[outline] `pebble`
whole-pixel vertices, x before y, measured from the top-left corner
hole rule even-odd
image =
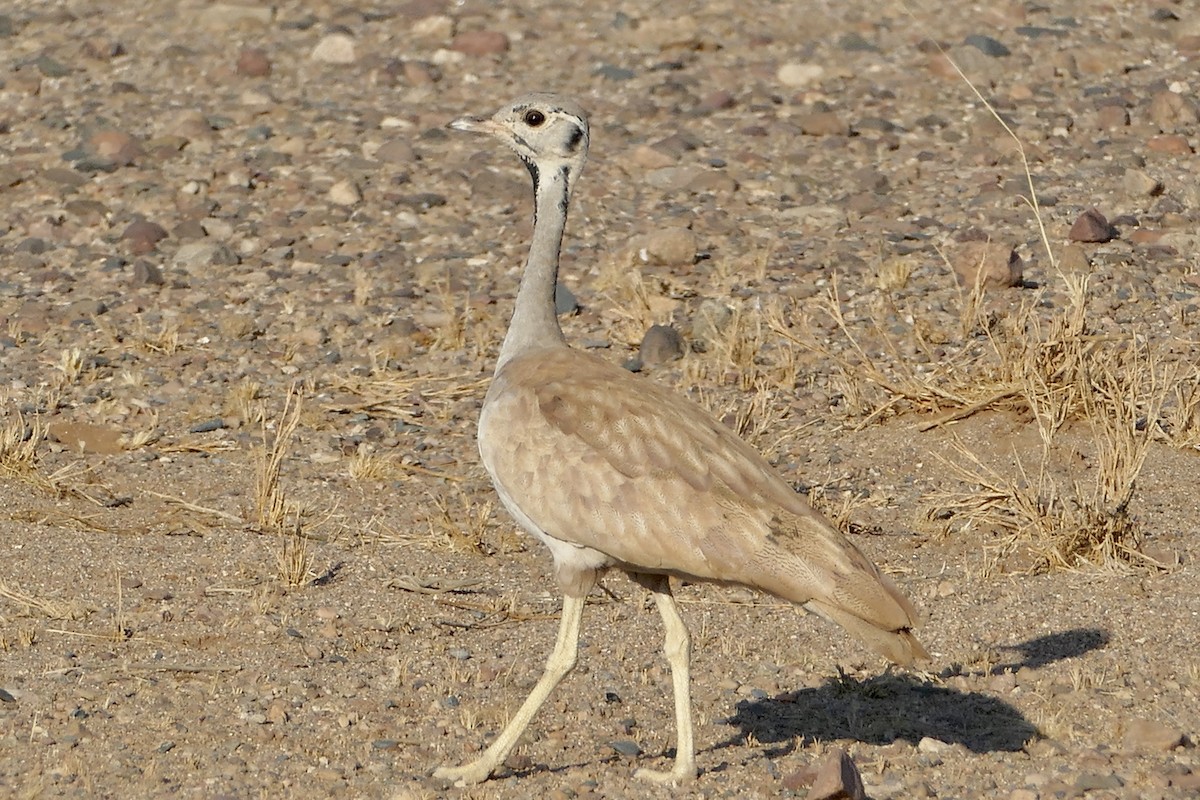
[[[799,115],[794,120],[804,134],[815,136],[848,136],[850,132],[850,125],[835,111],[816,111]]]
[[[1146,142],[1147,149],[1153,152],[1171,155],[1191,155],[1193,150],[1186,136],[1179,134],[1164,134],[1152,136]]]
[[[626,739],[620,739],[609,742],[609,747],[616,752],[622,755],[633,757],[640,755],[642,751],[641,747],[636,742]]]
[[[950,251],[951,265],[962,286],[971,287],[981,283],[985,288],[1007,288],[1021,285],[1023,278],[1023,262],[1015,249],[1009,244],[993,241],[970,241],[961,244]]]
[[[1003,57],[1011,55],[1011,51],[1001,42],[989,36],[983,35],[975,34],[967,36],[964,40],[964,44],[968,46],[973,47],[989,57],[996,58]]]
[[[238,258],[229,247],[222,243],[203,241],[185,243],[177,250],[173,258],[173,264],[188,269],[211,266],[230,266],[238,263]]]
[[[418,159],[410,142],[400,139],[391,139],[381,144],[372,157],[382,162],[392,164],[410,164]]]
[[[311,58],[320,62],[339,65],[353,64],[357,59],[355,39],[348,34],[342,33],[331,33],[323,37],[314,48],[311,53]]]
[[[866,794],[860,773],[850,756],[841,748],[834,748],[819,766],[807,796],[808,800],[865,800]]]
[[[689,265],[694,264],[698,249],[696,235],[689,229],[681,227],[668,227],[634,238],[630,245],[634,255],[635,263],[672,266]]]
[[[706,348],[710,348],[721,340],[733,319],[734,311],[724,302],[715,298],[707,298],[701,302],[694,315],[692,326],[692,339],[700,343]]]
[[[448,41],[452,36],[454,31],[454,20],[450,17],[443,14],[432,14],[418,20],[409,28],[409,32],[415,37],[426,40],[440,42]]]
[[[238,57],[236,68],[238,74],[249,77],[264,77],[270,75],[272,67],[270,59],[262,48],[252,47],[246,47],[241,50]]]
[[[147,286],[151,285],[160,286],[164,284],[163,274],[157,265],[140,259],[134,263],[131,283],[135,286]]]
[[[639,360],[641,364],[649,366],[657,365],[682,358],[685,353],[685,343],[681,334],[674,327],[663,325],[653,325],[647,330],[639,347]]]
[[[221,3],[207,4],[198,16],[197,22],[203,27],[213,29],[224,29],[242,26],[248,23],[258,25],[267,25],[272,22],[274,15],[274,7],[269,4],[245,4]]]
[[[826,71],[824,67],[818,64],[808,63],[788,63],[780,66],[776,73],[777,80],[784,85],[793,88],[805,88],[820,82],[824,78]]]
[[[510,45],[508,36],[502,32],[489,30],[478,30],[461,33],[454,38],[451,46],[452,50],[471,56],[481,57],[479,56],[502,55],[508,51]]]
[[[1127,196],[1133,198],[1156,196],[1161,194],[1164,188],[1162,183],[1142,170],[1130,168],[1125,170],[1122,180],[1122,187]]]
[[[1200,119],[1196,105],[1189,99],[1178,93],[1165,89],[1156,93],[1150,103],[1148,113],[1152,122],[1164,132],[1175,132],[1181,129],[1188,129],[1195,125]]]
[[[1111,225],[1106,217],[1096,208],[1091,208],[1084,212],[1078,217],[1069,230],[1068,237],[1072,242],[1099,243],[1107,242],[1119,236],[1117,230]]]
[[[1105,105],[1096,110],[1096,128],[1103,130],[1112,130],[1124,128],[1130,124],[1130,113],[1125,107],[1116,105]]]
[[[1184,741],[1184,733],[1176,728],[1156,721],[1143,718],[1132,719],[1127,725],[1123,741],[1126,750],[1147,752],[1164,751],[1171,750],[1182,745]]]
[[[120,130],[102,130],[90,135],[87,144],[87,149],[91,154],[120,166],[128,166],[144,153],[138,140],[128,133]]]
[[[156,223],[143,219],[136,220],[128,225],[121,235],[121,239],[128,242],[130,251],[136,254],[143,254],[154,250],[158,242],[168,237],[166,229]]]
[[[332,203],[343,206],[351,206],[356,205],[362,201],[362,193],[356,184],[352,180],[344,179],[335,183],[328,191],[328,198]]]
[[[578,301],[574,293],[568,287],[561,283],[557,283],[555,287],[554,301],[555,305],[555,311],[557,315],[567,315],[576,313],[579,309]]]

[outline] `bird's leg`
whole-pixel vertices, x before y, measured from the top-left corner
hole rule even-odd
[[[677,742],[674,768],[669,772],[639,769],[634,773],[637,777],[661,783],[678,783],[696,778],[696,769],[690,695],[690,636],[671,591],[668,575],[634,574],[633,578],[652,593],[665,627],[664,652],[671,668],[677,727]]]
[[[505,760],[536,713],[558,684],[576,666],[580,628],[587,591],[577,596],[568,592],[564,597],[560,625],[554,649],[548,659],[542,676],[519,709],[496,739],[478,759],[458,767],[441,767],[434,771],[434,777],[453,781],[459,786],[483,782]]]

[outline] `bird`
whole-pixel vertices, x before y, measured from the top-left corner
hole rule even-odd
[[[930,657],[913,633],[918,612],[895,585],[749,445],[698,404],[642,376],[568,344],[556,315],[554,296],[570,199],[586,162],[589,145],[589,117],[575,100],[551,92],[521,95],[488,117],[465,116],[448,123],[453,130],[489,135],[514,150],[532,177],[535,225],[509,325],[479,417],[477,437],[481,460],[503,505],[521,528],[547,545],[563,600],[557,636],[540,679],[504,728],[478,758],[463,765],[437,767],[432,775],[462,786],[486,781],[504,762],[545,700],[576,665],[585,600],[606,570],[620,570],[651,593],[665,629],[664,654],[670,666],[677,732],[674,762],[670,770],[637,769],[635,776],[659,783],[681,784],[697,777],[690,688],[690,636],[671,589],[671,579],[747,586],[802,606],[838,624],[891,661],[905,666]]]

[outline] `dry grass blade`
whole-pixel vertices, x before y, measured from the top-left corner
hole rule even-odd
[[[51,598],[40,598],[23,592],[0,580],[0,597],[31,610],[36,611],[51,619],[72,620],[82,619],[88,614],[82,603],[74,601],[67,601]]]
[[[289,389],[282,412],[276,422],[274,439],[269,436],[267,423],[263,424],[263,447],[259,455],[255,487],[255,521],[259,528],[270,530],[282,530],[291,509],[282,488],[280,480],[281,467],[300,419],[302,402],[298,393],[298,388],[294,383]]]

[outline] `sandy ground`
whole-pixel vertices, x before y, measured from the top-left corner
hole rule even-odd
[[[0,387],[5,429],[0,470],[0,794],[16,797],[587,798],[808,796],[804,772],[838,746],[851,753],[872,798],[1182,798],[1200,793],[1200,620],[1196,493],[1200,456],[1179,415],[1188,367],[1200,360],[1198,118],[1200,14],[1187,3],[725,3],[414,2],[399,4],[16,3],[0,9]],[[706,404],[752,439],[797,487],[846,512],[852,536],[919,604],[932,660],[923,673],[892,671],[834,627],[761,595],[699,585],[678,587],[692,637],[699,780],[680,789],[642,785],[631,777],[636,766],[667,767],[675,739],[658,616],[637,586],[614,574],[588,606],[580,667],[547,705],[500,777],[461,791],[429,777],[437,765],[469,759],[487,743],[536,680],[554,637],[559,602],[543,549],[513,530],[478,463],[473,433],[531,228],[527,177],[512,155],[443,127],[531,88],[570,92],[592,112],[592,157],[571,209],[562,277],[577,303],[562,319],[570,340],[627,363],[651,324],[673,324],[690,343],[686,356],[642,371]],[[955,470],[957,444],[1020,484],[1039,468],[1086,496],[1102,467],[1087,417],[1069,420],[1043,459],[1036,421],[1015,399],[945,422],[956,404],[895,399],[861,368],[866,354],[888,375],[934,374],[987,339],[963,324],[965,299],[950,268],[984,240],[1021,259],[1019,285],[988,289],[980,318],[1040,320],[1040,338],[1068,309],[1071,281],[1086,276],[1088,348],[1147,347],[1166,408],[1130,505],[1140,550],[1156,562],[1039,571],[1033,545],[937,512],[937,492],[979,492]],[[1016,147],[934,45],[942,44],[1023,141],[1045,226],[1044,244]],[[1096,236],[1070,229],[1093,206],[1115,227]],[[955,385],[994,379],[975,363]],[[825,311],[835,285],[844,331]],[[284,406],[291,391],[299,406],[290,435]]]

